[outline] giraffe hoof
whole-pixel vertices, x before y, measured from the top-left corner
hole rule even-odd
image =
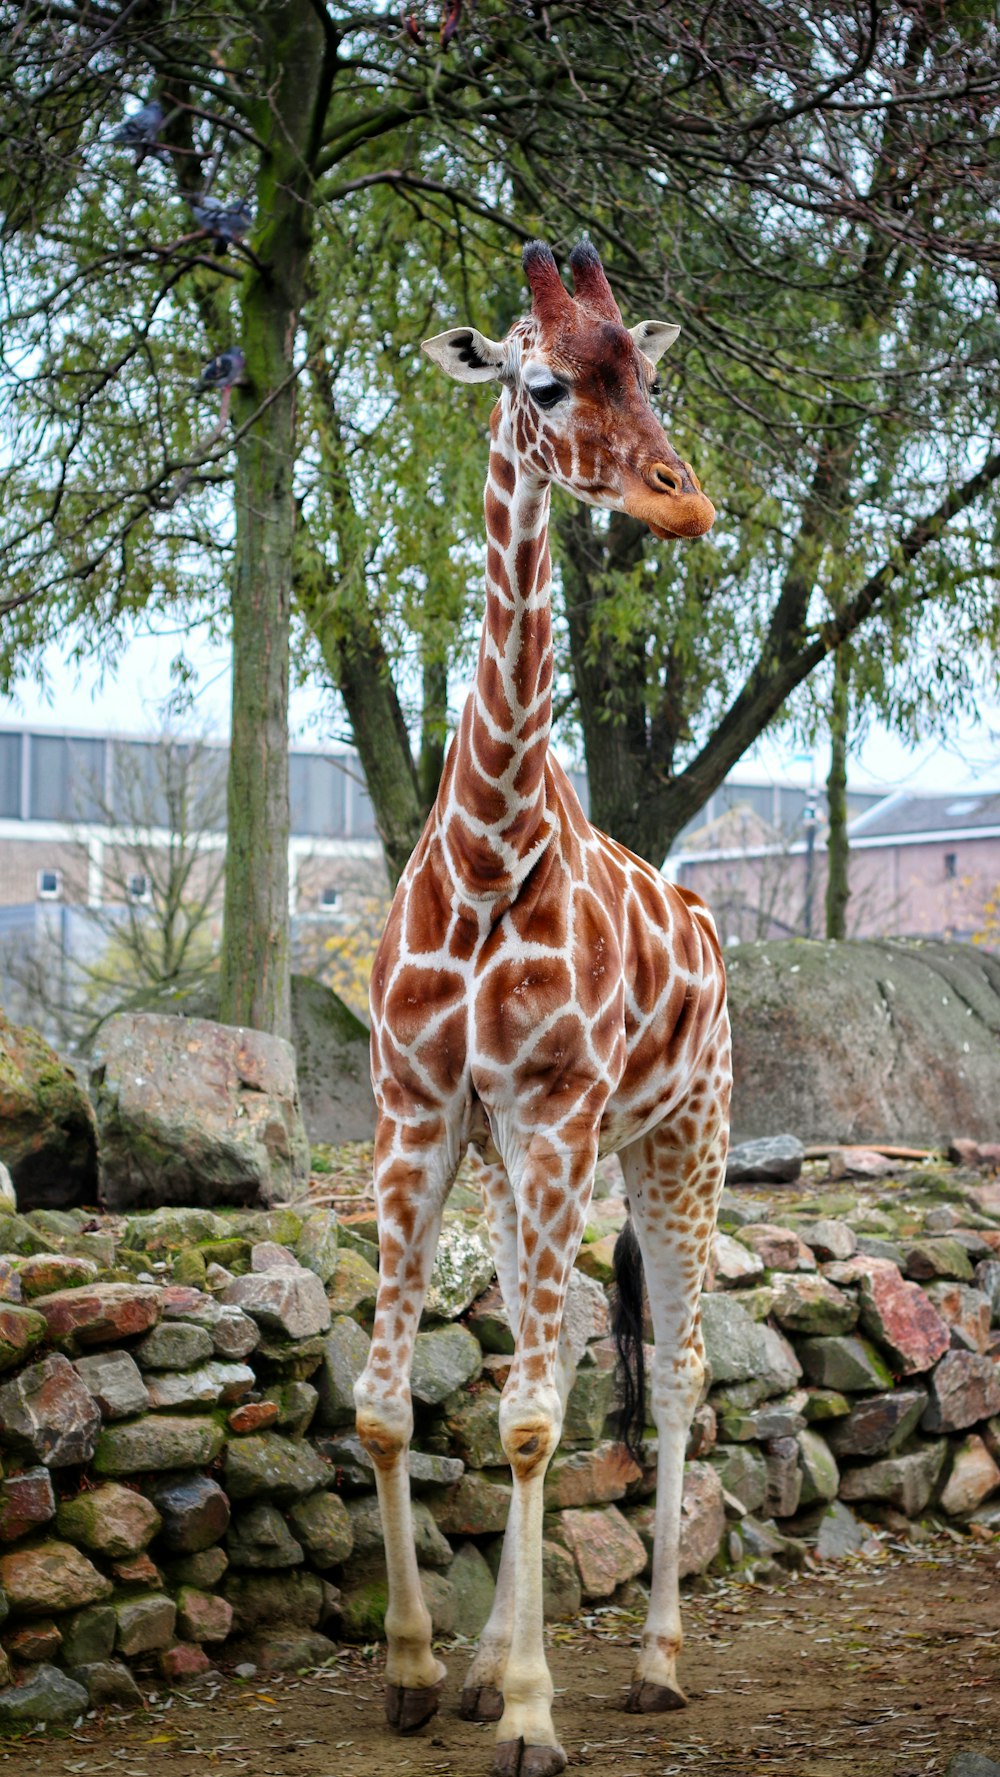
[[[567,1755],[561,1746],[539,1745],[528,1745],[520,1738],[515,1740],[497,1742],[493,1766],[493,1777],[551,1777],[564,1770],[567,1764]]]
[[[443,1683],[443,1679],[434,1685],[423,1687],[405,1687],[387,1682],[385,1689],[385,1711],[388,1724],[396,1733],[407,1734],[420,1730],[438,1711]]]
[[[499,1689],[490,1683],[478,1687],[474,1686],[463,1689],[459,1706],[459,1714],[462,1719],[469,1721],[487,1722],[499,1720],[503,1712],[503,1698]]]
[[[686,1696],[679,1688],[643,1681],[637,1681],[632,1684],[624,1705],[625,1711],[629,1713],[659,1713],[681,1709],[687,1706]]]

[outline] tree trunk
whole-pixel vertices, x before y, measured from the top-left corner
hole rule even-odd
[[[294,346],[310,241],[312,182],[308,163],[317,108],[322,116],[330,73],[320,21],[307,0],[275,0],[258,11],[257,28],[265,61],[258,131],[264,143],[258,171],[256,251],[262,269],[247,269],[242,287],[240,344],[246,357],[245,385],[234,404],[237,424],[256,416],[238,447],[235,481],[236,536],[232,594],[233,690],[227,809],[228,831],[220,989],[220,1019],[286,1036],[290,1035],[290,990],[288,718],[289,632],[294,536],[293,475],[295,452]]]
[[[633,566],[642,551],[645,528],[636,521],[614,514],[606,538],[594,530],[589,509],[579,504],[560,514],[558,522],[563,584],[572,668],[587,765],[591,820],[603,831],[659,867],[665,855],[663,801],[670,788],[657,780],[657,764],[652,752],[647,722],[647,664],[642,640],[611,654],[590,641],[594,616],[610,574]]]
[[[834,672],[830,719],[831,750],[827,787],[828,814],[826,908],[826,937],[832,939],[844,939],[846,935],[846,911],[849,898],[849,847],[847,827],[847,752],[848,748],[851,664],[849,646],[843,645],[834,655]]]

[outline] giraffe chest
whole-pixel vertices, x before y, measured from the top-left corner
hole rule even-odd
[[[718,985],[699,970],[678,966],[674,935],[644,907],[600,880],[555,904],[542,896],[513,908],[495,924],[464,917],[442,896],[421,903],[419,921],[405,915],[390,920],[373,976],[373,1076],[382,1102],[403,1098],[451,1110],[471,1131],[480,1105],[490,1121],[514,1111],[524,1125],[561,1120],[579,1108],[601,1124],[601,1149],[616,1150],[661,1118],[683,1094],[710,1016],[719,1009]]]

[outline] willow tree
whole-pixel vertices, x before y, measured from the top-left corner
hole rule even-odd
[[[766,0],[685,7],[488,0],[394,15],[345,0],[267,0],[252,9],[216,0],[188,13],[158,0],[123,9],[95,0],[1,2],[6,241],[5,658],[12,669],[55,632],[120,641],[123,618],[145,604],[214,615],[232,629],[234,658],[223,1008],[225,1017],[282,1031],[288,1025],[287,710],[290,638],[297,609],[353,719],[394,873],[432,792],[444,725],[447,672],[475,543],[454,524],[468,487],[468,432],[400,425],[427,450],[429,496],[421,504],[416,456],[393,494],[391,448],[365,482],[368,383],[352,361],[357,336],[391,368],[390,412],[415,399],[421,292],[428,332],[475,311],[500,331],[520,298],[512,244],[543,229],[558,248],[588,228],[635,311],[671,307],[685,343],[663,380],[673,430],[721,506],[715,538],[686,552],[654,552],[626,528],[582,515],[561,525],[572,703],[584,735],[597,819],[644,852],[659,853],[744,750],[848,635],[873,637],[862,670],[894,698],[906,652],[901,607],[952,599],[958,570],[973,576],[994,480],[995,320],[988,302],[995,172],[986,155],[998,84],[995,33],[980,6],[805,0],[779,18]],[[190,385],[200,362],[237,343],[246,365],[229,412],[196,408]],[[244,242],[203,227],[205,196],[252,206]],[[114,142],[124,114],[154,97],[163,111],[151,142]],[[958,626],[987,627],[976,580],[967,577]],[[407,284],[398,313],[379,325],[394,270]],[[407,687],[416,681],[423,737],[415,757]],[[940,545],[964,512],[971,525],[960,546]],[[387,559],[385,514],[405,572]],[[407,223],[424,257],[405,250]]]

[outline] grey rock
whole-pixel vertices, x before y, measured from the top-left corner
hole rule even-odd
[[[350,1471],[351,1484],[367,1488],[374,1484],[374,1466],[370,1456],[356,1436],[342,1436],[335,1438],[320,1440],[318,1447],[331,1463],[336,1474],[338,1489],[343,1483],[343,1471]],[[465,1471],[465,1466],[461,1459],[420,1451],[411,1447],[409,1453],[410,1480],[413,1485],[450,1486],[459,1480]]]
[[[15,1728],[33,1723],[70,1724],[89,1709],[89,1696],[85,1688],[57,1668],[44,1664],[39,1666],[25,1683],[0,1692],[0,1729]]]
[[[96,1400],[103,1418],[110,1421],[131,1417],[146,1410],[148,1406],[148,1395],[139,1370],[132,1356],[126,1351],[106,1351],[74,1359],[74,1367],[86,1387]]]
[[[950,1350],[942,1357],[932,1373],[930,1385],[930,1398],[921,1423],[925,1431],[950,1433],[967,1427],[1000,1412],[1000,1369],[990,1356],[962,1350]]]
[[[324,1285],[331,1280],[336,1270],[338,1247],[338,1222],[333,1210],[316,1210],[304,1218],[300,1237],[295,1246],[295,1254],[300,1264],[315,1273]]]
[[[62,1642],[61,1653],[68,1666],[102,1663],[110,1659],[114,1646],[117,1624],[114,1610],[110,1605],[100,1604],[77,1611],[61,1622]]]
[[[164,1649],[173,1642],[176,1618],[176,1605],[172,1599],[163,1594],[152,1594],[136,1598],[116,1599],[112,1604],[117,1620],[116,1649],[127,1658]]]
[[[887,1454],[902,1444],[918,1424],[927,1404],[927,1392],[922,1388],[896,1388],[890,1393],[872,1395],[858,1402],[847,1417],[838,1419],[829,1425],[826,1435],[830,1448],[842,1458]]]
[[[891,1141],[936,1148],[949,1143],[957,1127],[977,1141],[996,1140],[996,1032],[1000,1024],[1000,959],[968,944],[879,939],[807,943],[797,940],[744,944],[727,949],[726,959],[734,1054],[733,1130],[736,1141],[767,1134],[777,1126],[795,1130],[803,1141],[856,1144]]]
[[[289,1247],[274,1241],[259,1241],[251,1247],[251,1271],[255,1273],[264,1273],[276,1270],[295,1270],[300,1268],[298,1259]]]
[[[191,1406],[231,1405],[242,1399],[254,1386],[256,1379],[253,1371],[247,1365],[214,1361],[186,1371],[172,1370],[147,1375],[147,1386],[151,1408],[168,1411]]]
[[[238,1361],[248,1356],[260,1343],[261,1333],[255,1322],[238,1307],[219,1303],[209,1295],[184,1290],[182,1301],[173,1301],[167,1296],[164,1306],[164,1319],[202,1327],[209,1332],[215,1356]],[[190,1294],[196,1298],[193,1303],[188,1300]]]
[[[721,1445],[706,1459],[716,1471],[725,1492],[739,1503],[742,1515],[747,1512],[755,1513],[763,1507],[767,1490],[768,1476],[764,1457],[761,1452],[749,1445]]]
[[[93,1464],[97,1473],[114,1477],[145,1472],[204,1467],[214,1461],[224,1443],[224,1432],[212,1419],[201,1416],[151,1414],[141,1419],[106,1426],[99,1437]]]
[[[561,1346],[574,1364],[579,1364],[589,1343],[607,1336],[610,1330],[610,1316],[607,1294],[599,1282],[574,1267],[569,1277],[561,1335]]]
[[[164,1548],[175,1553],[187,1555],[207,1550],[225,1534],[230,1520],[229,1499],[217,1482],[204,1475],[185,1475],[167,1478],[151,1487],[151,1497],[164,1522],[159,1539]]]
[[[336,1317],[323,1343],[323,1363],[316,1375],[319,1398],[317,1416],[319,1424],[329,1427],[353,1425],[355,1416],[353,1389],[367,1362],[370,1343],[369,1335],[349,1316],[341,1315]]]
[[[448,1578],[454,1590],[455,1600],[455,1632],[471,1639],[478,1637],[485,1625],[492,1609],[495,1589],[494,1577],[483,1555],[471,1542],[464,1542],[457,1550],[448,1572]]]
[[[469,1227],[464,1219],[446,1217],[441,1231],[424,1308],[424,1315],[430,1319],[453,1320],[463,1313],[492,1280],[495,1268],[486,1228]]]
[[[989,1300],[991,1308],[991,1324],[995,1327],[1000,1325],[1000,1259],[980,1260],[975,1269],[975,1282],[977,1287]]]
[[[214,1348],[211,1336],[207,1329],[196,1324],[177,1321],[162,1321],[134,1347],[133,1355],[143,1370],[184,1370],[212,1356]]]
[[[232,1568],[285,1568],[301,1564],[304,1559],[303,1547],[293,1536],[277,1508],[265,1503],[259,1503],[248,1510],[239,1513],[231,1521],[226,1538],[226,1548]]]
[[[278,1433],[264,1433],[231,1440],[227,1446],[225,1456],[225,1485],[231,1500],[239,1501],[269,1498],[280,1504],[289,1504],[331,1484],[334,1478],[333,1471],[309,1444],[296,1442]]]
[[[867,1340],[851,1335],[807,1337],[800,1341],[797,1349],[807,1376],[811,1382],[820,1386],[847,1392],[875,1392],[892,1386],[892,1375],[879,1353]]]
[[[838,1465],[827,1441],[815,1431],[804,1429],[797,1434],[798,1458],[801,1475],[800,1508],[818,1501],[830,1502],[836,1498],[840,1479]]]
[[[293,974],[291,986],[293,1041],[297,1059],[302,1112],[311,1142],[341,1143],[372,1140],[375,1124],[375,1108],[370,1076],[369,1033],[366,1027],[328,987],[311,977]]]
[[[868,1532],[859,1522],[848,1506],[836,1499],[825,1510],[819,1523],[815,1539],[817,1554],[823,1559],[838,1559],[858,1551],[868,1539]]]
[[[945,1777],[1000,1777],[1000,1764],[976,1751],[960,1751],[949,1762]]]
[[[416,1338],[410,1388],[414,1398],[428,1405],[439,1404],[479,1373],[482,1361],[482,1353],[477,1340],[463,1326],[452,1325],[418,1334]]]
[[[729,1149],[726,1170],[726,1186],[763,1182],[778,1183],[794,1182],[800,1176],[805,1155],[803,1145],[795,1136],[787,1134],[761,1137],[739,1143]]]
[[[878,1236],[859,1233],[857,1241],[858,1252],[866,1256],[886,1260],[901,1269],[904,1263],[904,1255],[902,1247],[897,1243]]]
[[[289,1508],[288,1519],[294,1533],[306,1550],[313,1565],[321,1569],[348,1561],[353,1551],[353,1532],[349,1512],[342,1499],[332,1492],[316,1492]]]
[[[147,1208],[165,1204],[249,1204],[297,1194],[309,1180],[309,1151],[299,1107],[294,1050],[289,1042],[262,1032],[157,1014],[119,1013],[102,1027],[99,1052],[95,1054],[92,1085],[100,1143],[102,1196],[110,1209]]]
[[[87,1462],[93,1457],[101,1427],[101,1414],[99,1406],[68,1359],[60,1353],[56,1353],[29,1367],[0,1388],[0,1422],[4,1444],[19,1453],[30,1455],[50,1469]]]
[[[110,1660],[102,1660],[72,1666],[69,1676],[86,1690],[92,1708],[115,1706],[129,1709],[143,1707],[143,1697],[132,1675],[124,1665]],[[109,1611],[109,1615],[114,1619],[114,1613]]]
[[[908,1516],[918,1516],[928,1504],[940,1474],[947,1451],[946,1440],[938,1440],[911,1451],[888,1456],[872,1463],[844,1470],[841,1476],[840,1497],[845,1500],[873,1500],[893,1505]]]
[[[325,1332],[331,1325],[330,1308],[323,1285],[315,1274],[302,1268],[291,1268],[250,1274],[234,1279],[221,1294],[223,1302],[240,1307],[268,1333],[295,1340],[305,1339]]]
[[[715,1383],[754,1381],[765,1385],[768,1394],[784,1394],[797,1383],[802,1373],[797,1357],[786,1339],[771,1327],[755,1322],[730,1293],[703,1295],[701,1299],[702,1327],[708,1360]]]
[[[307,1381],[296,1379],[274,1384],[263,1392],[263,1400],[272,1402],[278,1406],[277,1428],[293,1438],[302,1437],[311,1425],[316,1413],[318,1401],[318,1390]]]
[[[798,1233],[820,1261],[847,1260],[858,1250],[858,1241],[855,1232],[846,1222],[829,1217],[799,1225]]]
[[[323,1582],[317,1574],[303,1568],[280,1571],[228,1571],[223,1582],[223,1594],[233,1608],[233,1628],[235,1633],[246,1633],[267,1624],[279,1624],[308,1629],[316,1628],[322,1617],[324,1606]]]
[[[0,1069],[4,1077],[4,1113],[0,1141],[0,1156],[11,1178],[22,1212],[46,1206],[63,1207],[72,1203],[94,1203],[97,1193],[97,1160],[94,1118],[86,1090],[76,1074],[34,1030],[13,1024],[0,1011]],[[4,1215],[10,1216],[10,1200],[5,1194]]]
[[[790,1517],[798,1510],[803,1477],[799,1465],[799,1449],[796,1438],[771,1439],[765,1446],[764,1455],[767,1482],[765,1497],[765,1509],[772,1517]]]

